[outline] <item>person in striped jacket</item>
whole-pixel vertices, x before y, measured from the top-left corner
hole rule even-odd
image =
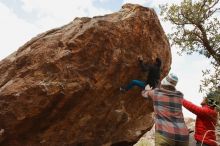
[[[151,98],[153,102],[155,117],[155,145],[158,146],[188,146],[189,140],[189,133],[183,117],[182,109],[182,105],[183,95],[180,91],[177,91],[175,87],[178,81],[178,77],[174,74],[170,74],[164,78],[161,82],[161,86],[152,90],[146,89],[142,92],[142,96],[147,98]]]

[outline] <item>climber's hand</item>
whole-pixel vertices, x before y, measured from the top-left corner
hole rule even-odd
[[[142,56],[138,56],[137,58],[139,62],[140,60],[140,62],[143,61],[143,57]]]

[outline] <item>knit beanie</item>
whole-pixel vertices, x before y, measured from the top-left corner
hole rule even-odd
[[[175,87],[178,81],[178,78],[175,74],[171,73],[165,77],[161,82],[161,85],[169,85]]]

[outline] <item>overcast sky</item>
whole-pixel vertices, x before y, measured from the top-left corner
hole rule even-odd
[[[167,0],[0,0],[0,16],[1,20],[0,25],[0,49],[1,51],[0,56],[0,60],[4,58],[10,54],[15,51],[26,42],[38,34],[47,30],[57,27],[61,26],[70,22],[76,17],[88,16],[90,17],[98,15],[102,15],[114,12],[119,10],[123,4],[127,3],[131,3],[140,4],[144,6],[154,8],[159,16],[159,10],[158,5],[166,3],[171,1]],[[185,55],[181,56],[177,56],[175,48],[172,48],[172,54],[173,56],[172,61],[171,72],[175,73],[179,78],[179,82],[177,86],[177,89],[183,92],[186,99],[190,100],[198,105],[202,101],[203,94],[199,93],[199,89],[200,81],[202,78],[202,70],[209,66],[208,60],[203,57],[196,54],[189,56]],[[170,25],[161,21],[163,27],[166,33],[170,33],[171,29]],[[184,116],[196,118],[194,115],[184,109]],[[179,0],[175,0],[175,3],[179,2]]]

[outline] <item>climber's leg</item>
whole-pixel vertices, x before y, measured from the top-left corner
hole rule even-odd
[[[144,89],[146,84],[145,83],[145,82],[138,80],[132,80],[127,86],[119,88],[122,90],[127,91],[134,87],[135,86],[137,86],[141,88],[142,89]]]

